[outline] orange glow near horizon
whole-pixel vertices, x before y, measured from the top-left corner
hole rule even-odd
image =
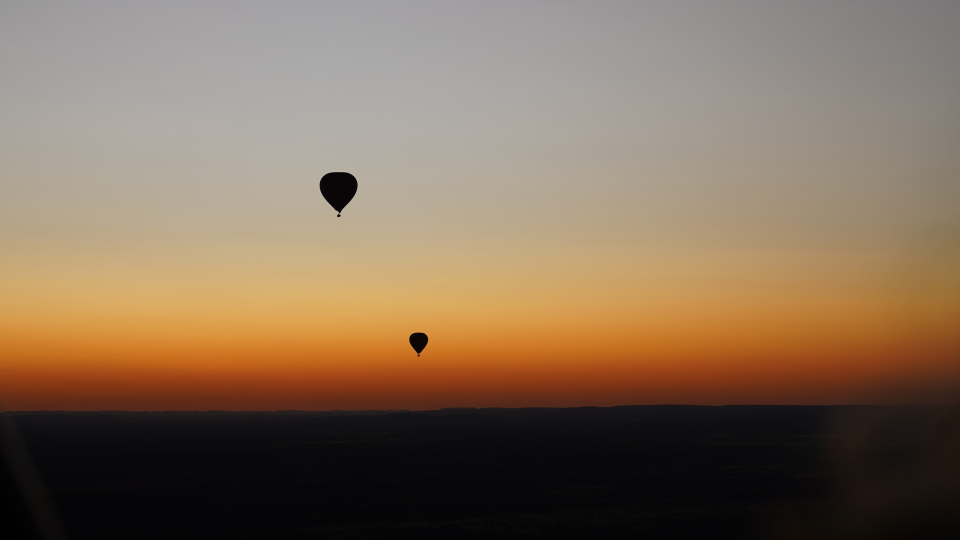
[[[452,289],[428,303],[387,283],[365,293],[346,282],[334,288],[275,275],[224,284],[210,275],[194,275],[192,284],[154,278],[150,287],[138,282],[117,283],[108,276],[75,276],[59,290],[48,276],[26,276],[3,288],[11,309],[3,322],[0,392],[8,409],[129,410],[426,409],[459,406],[565,406],[661,403],[720,404],[743,403],[848,403],[875,400],[878,390],[899,382],[955,377],[959,336],[937,320],[954,320],[949,306],[912,305],[882,289],[884,280],[845,279],[801,268],[799,276],[768,260],[732,279],[723,276],[724,260],[693,262],[685,256],[674,259],[672,268],[635,267],[635,272],[580,271],[575,275],[555,273],[544,279],[521,273],[512,288],[498,280],[473,281],[473,290],[435,281],[432,287]],[[432,339],[422,357],[417,357],[405,340],[412,331],[426,331]],[[254,283],[281,283],[285,286],[255,290]],[[201,281],[221,287],[201,290]]]

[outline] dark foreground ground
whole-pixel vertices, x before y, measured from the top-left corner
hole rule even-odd
[[[410,413],[215,413],[16,413],[14,419],[72,539],[355,538],[653,539],[658,538],[958,538],[960,451],[956,417],[951,410],[812,407],[716,407],[648,406],[607,408],[450,410]]]

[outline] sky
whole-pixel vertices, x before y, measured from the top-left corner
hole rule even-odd
[[[953,1],[699,1],[657,2],[418,2],[6,2],[0,5],[0,401],[11,410],[231,410],[428,409],[444,407],[601,406],[656,403],[723,404],[825,404],[874,402],[960,380],[960,3]],[[321,197],[317,182],[331,170],[355,174],[360,188],[340,219]],[[431,340],[419,358],[406,341],[412,332],[426,332]]]

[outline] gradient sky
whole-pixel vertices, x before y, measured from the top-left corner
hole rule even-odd
[[[702,1],[687,2],[6,2],[0,5],[0,397],[8,409],[335,409],[606,405],[655,403],[848,403],[874,400],[892,388],[954,379],[960,372],[960,7],[957,1]],[[328,171],[349,171],[359,179],[359,193],[339,219],[318,193],[317,182]],[[419,358],[406,341],[417,330],[431,337]]]

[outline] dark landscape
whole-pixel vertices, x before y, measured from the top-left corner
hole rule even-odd
[[[848,407],[734,406],[722,407],[642,406],[634,407],[549,409],[454,409],[425,412],[176,412],[166,413],[84,412],[15,413],[14,417],[72,539],[249,538],[725,538],[902,537],[896,526],[916,527],[915,516],[894,500],[895,512],[878,508],[887,521],[880,534],[870,523],[880,518],[866,506],[855,519],[845,514],[858,489],[844,484],[844,459],[859,460],[858,471],[880,450],[880,469],[915,470],[920,454],[957,436],[944,428],[947,416],[927,410]],[[950,525],[950,499],[948,505],[921,518],[935,535]],[[851,443],[868,441],[866,450]]]

